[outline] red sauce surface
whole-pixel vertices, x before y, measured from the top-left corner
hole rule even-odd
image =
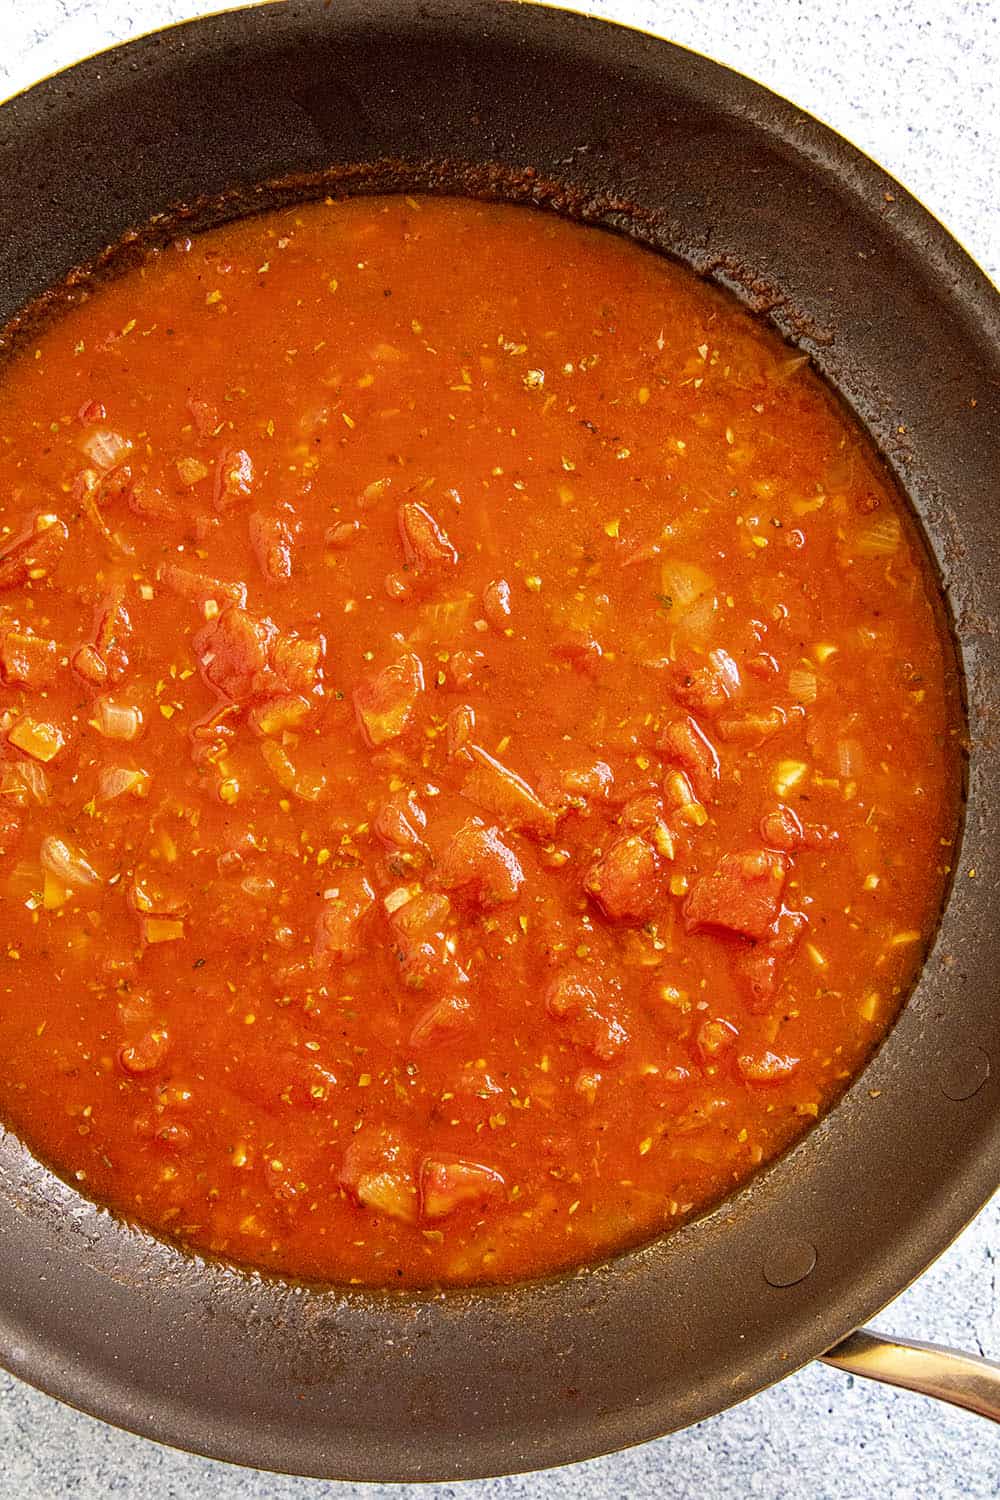
[[[70,311],[9,366],[0,385],[0,883],[0,1115],[84,1193],[196,1248],[290,1275],[376,1283],[499,1280],[579,1263],[670,1227],[729,1191],[799,1135],[841,1091],[894,1016],[934,928],[950,861],[960,785],[954,669],[917,537],[861,436],[795,354],[692,275],[621,240],[514,208],[401,198],[319,205],[238,224],[168,249]]]

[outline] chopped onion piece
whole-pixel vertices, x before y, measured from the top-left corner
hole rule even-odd
[[[135,740],[141,732],[143,719],[140,709],[134,705],[119,705],[106,696],[100,696],[95,703],[95,718],[89,722],[106,738],[128,742]]]
[[[19,807],[25,806],[30,799],[40,806],[46,806],[50,799],[50,786],[47,774],[42,765],[34,761],[4,764],[0,778],[0,794],[8,798]]]
[[[80,850],[75,848],[56,836],[48,836],[42,841],[39,857],[44,869],[65,885],[79,889],[91,889],[103,884],[100,877]]]
[[[872,558],[892,555],[898,548],[901,535],[901,527],[898,517],[886,515],[876,520],[858,535],[853,550],[859,557]]]
[[[698,600],[713,589],[713,581],[705,571],[696,565],[669,560],[661,564],[661,589],[664,600],[671,601],[666,607],[677,613],[684,613]]]
[[[429,602],[421,606],[419,624],[410,637],[411,641],[423,643],[429,641],[438,645],[447,644],[458,638],[466,627],[474,599],[470,592],[452,598]]]
[[[402,886],[394,889],[387,894],[383,902],[386,912],[390,916],[410,901],[414,892],[408,887]]]
[[[142,919],[142,936],[145,943],[149,945],[183,939],[185,935],[183,919],[152,916],[147,916]]]
[[[9,732],[7,737],[11,744],[37,761],[50,762],[64,746],[66,741],[64,733],[59,726],[47,721],[37,720],[25,713],[17,722]]]
[[[147,795],[151,779],[150,774],[144,771],[122,767],[109,767],[102,770],[99,780],[99,795],[102,801],[111,801],[122,795],[129,793],[141,797]]]
[[[106,428],[98,428],[88,434],[81,444],[83,451],[95,466],[104,470],[111,470],[121,463],[131,449],[131,443],[118,433]]]
[[[297,770],[284,748],[271,740],[266,740],[261,743],[261,754],[270,771],[281,788],[304,800],[311,801],[318,801],[325,789],[326,779],[321,775],[315,776]]]
[[[837,742],[836,753],[838,774],[843,778],[852,780],[857,778],[862,772],[864,768],[864,756],[863,747],[857,739],[844,739]]]
[[[807,669],[796,668],[789,673],[788,688],[792,697],[802,704],[812,703],[817,698],[817,679],[815,673]]]
[[[718,609],[718,600],[714,592],[702,596],[684,613],[683,619],[678,621],[678,629],[686,640],[704,645],[708,640],[715,626]]]

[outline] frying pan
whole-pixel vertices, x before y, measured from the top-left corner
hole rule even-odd
[[[744,78],[660,40],[561,11],[478,0],[337,0],[337,4],[278,3],[182,25],[81,63],[0,108],[0,325],[24,332],[23,310],[132,231],[162,237],[180,215],[197,226],[308,194],[406,188],[508,197],[634,236],[726,286],[803,350],[860,417],[912,501],[941,574],[965,678],[969,713],[968,811],[952,889],[920,981],[891,1034],[836,1108],[789,1153],[714,1211],[661,1239],[578,1273],[500,1288],[398,1293],[287,1284],[195,1258],[92,1206],[42,1166],[9,1134],[0,1139],[0,1358],[10,1371],[111,1423],[214,1457],[311,1476],[371,1480],[473,1477],[556,1465],[637,1443],[715,1414],[837,1345],[830,1360],[997,1414],[1000,1370],[979,1361],[897,1347],[855,1330],[929,1264],[997,1187],[1000,1152],[1000,1025],[998,939],[1000,575],[995,507],[1000,450],[1000,298],[962,250],[894,181],[825,128]]]

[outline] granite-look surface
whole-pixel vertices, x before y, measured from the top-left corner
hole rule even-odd
[[[103,1500],[112,1495],[148,1500],[370,1500],[407,1493],[422,1500],[578,1500],[737,1500],[800,1497],[824,1500],[995,1500],[1000,1494],[1000,1439],[997,1428],[965,1413],[812,1366],[740,1407],[686,1432],[620,1455],[549,1473],[471,1484],[397,1488],[318,1483],[235,1469],[159,1447],[79,1415],[0,1373],[0,1500]],[[1000,0],[609,0],[590,0],[587,9],[661,33],[749,73],[841,131],[907,185],[941,218],[996,280],[1000,278]],[[0,98],[87,53],[170,22],[223,6],[190,0],[0,0]],[[995,1200],[939,1262],[878,1321],[895,1332],[1000,1355],[1000,1200]]]

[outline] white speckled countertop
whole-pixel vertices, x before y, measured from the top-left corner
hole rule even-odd
[[[696,0],[579,0],[578,7],[659,32],[751,75],[838,129],[901,180],[951,229],[986,270],[1000,282],[1000,0]],[[813,1366],[741,1406],[689,1431],[620,1455],[549,1473],[456,1486],[411,1487],[420,1500],[618,1500],[668,1496],[673,1500],[783,1500],[794,1493],[815,1500],[960,1500],[995,1500],[1000,1493],[1000,1442],[996,1428],[975,1416]],[[401,1496],[402,1488],[319,1483],[236,1469],[155,1446],[78,1414],[0,1373],[0,1496],[5,1500],[101,1500],[116,1495],[143,1500],[341,1500]],[[0,99],[93,51],[173,21],[227,7],[190,0],[0,0]],[[878,1320],[893,1332],[1000,1355],[1000,1199],[996,1199],[934,1267]]]

